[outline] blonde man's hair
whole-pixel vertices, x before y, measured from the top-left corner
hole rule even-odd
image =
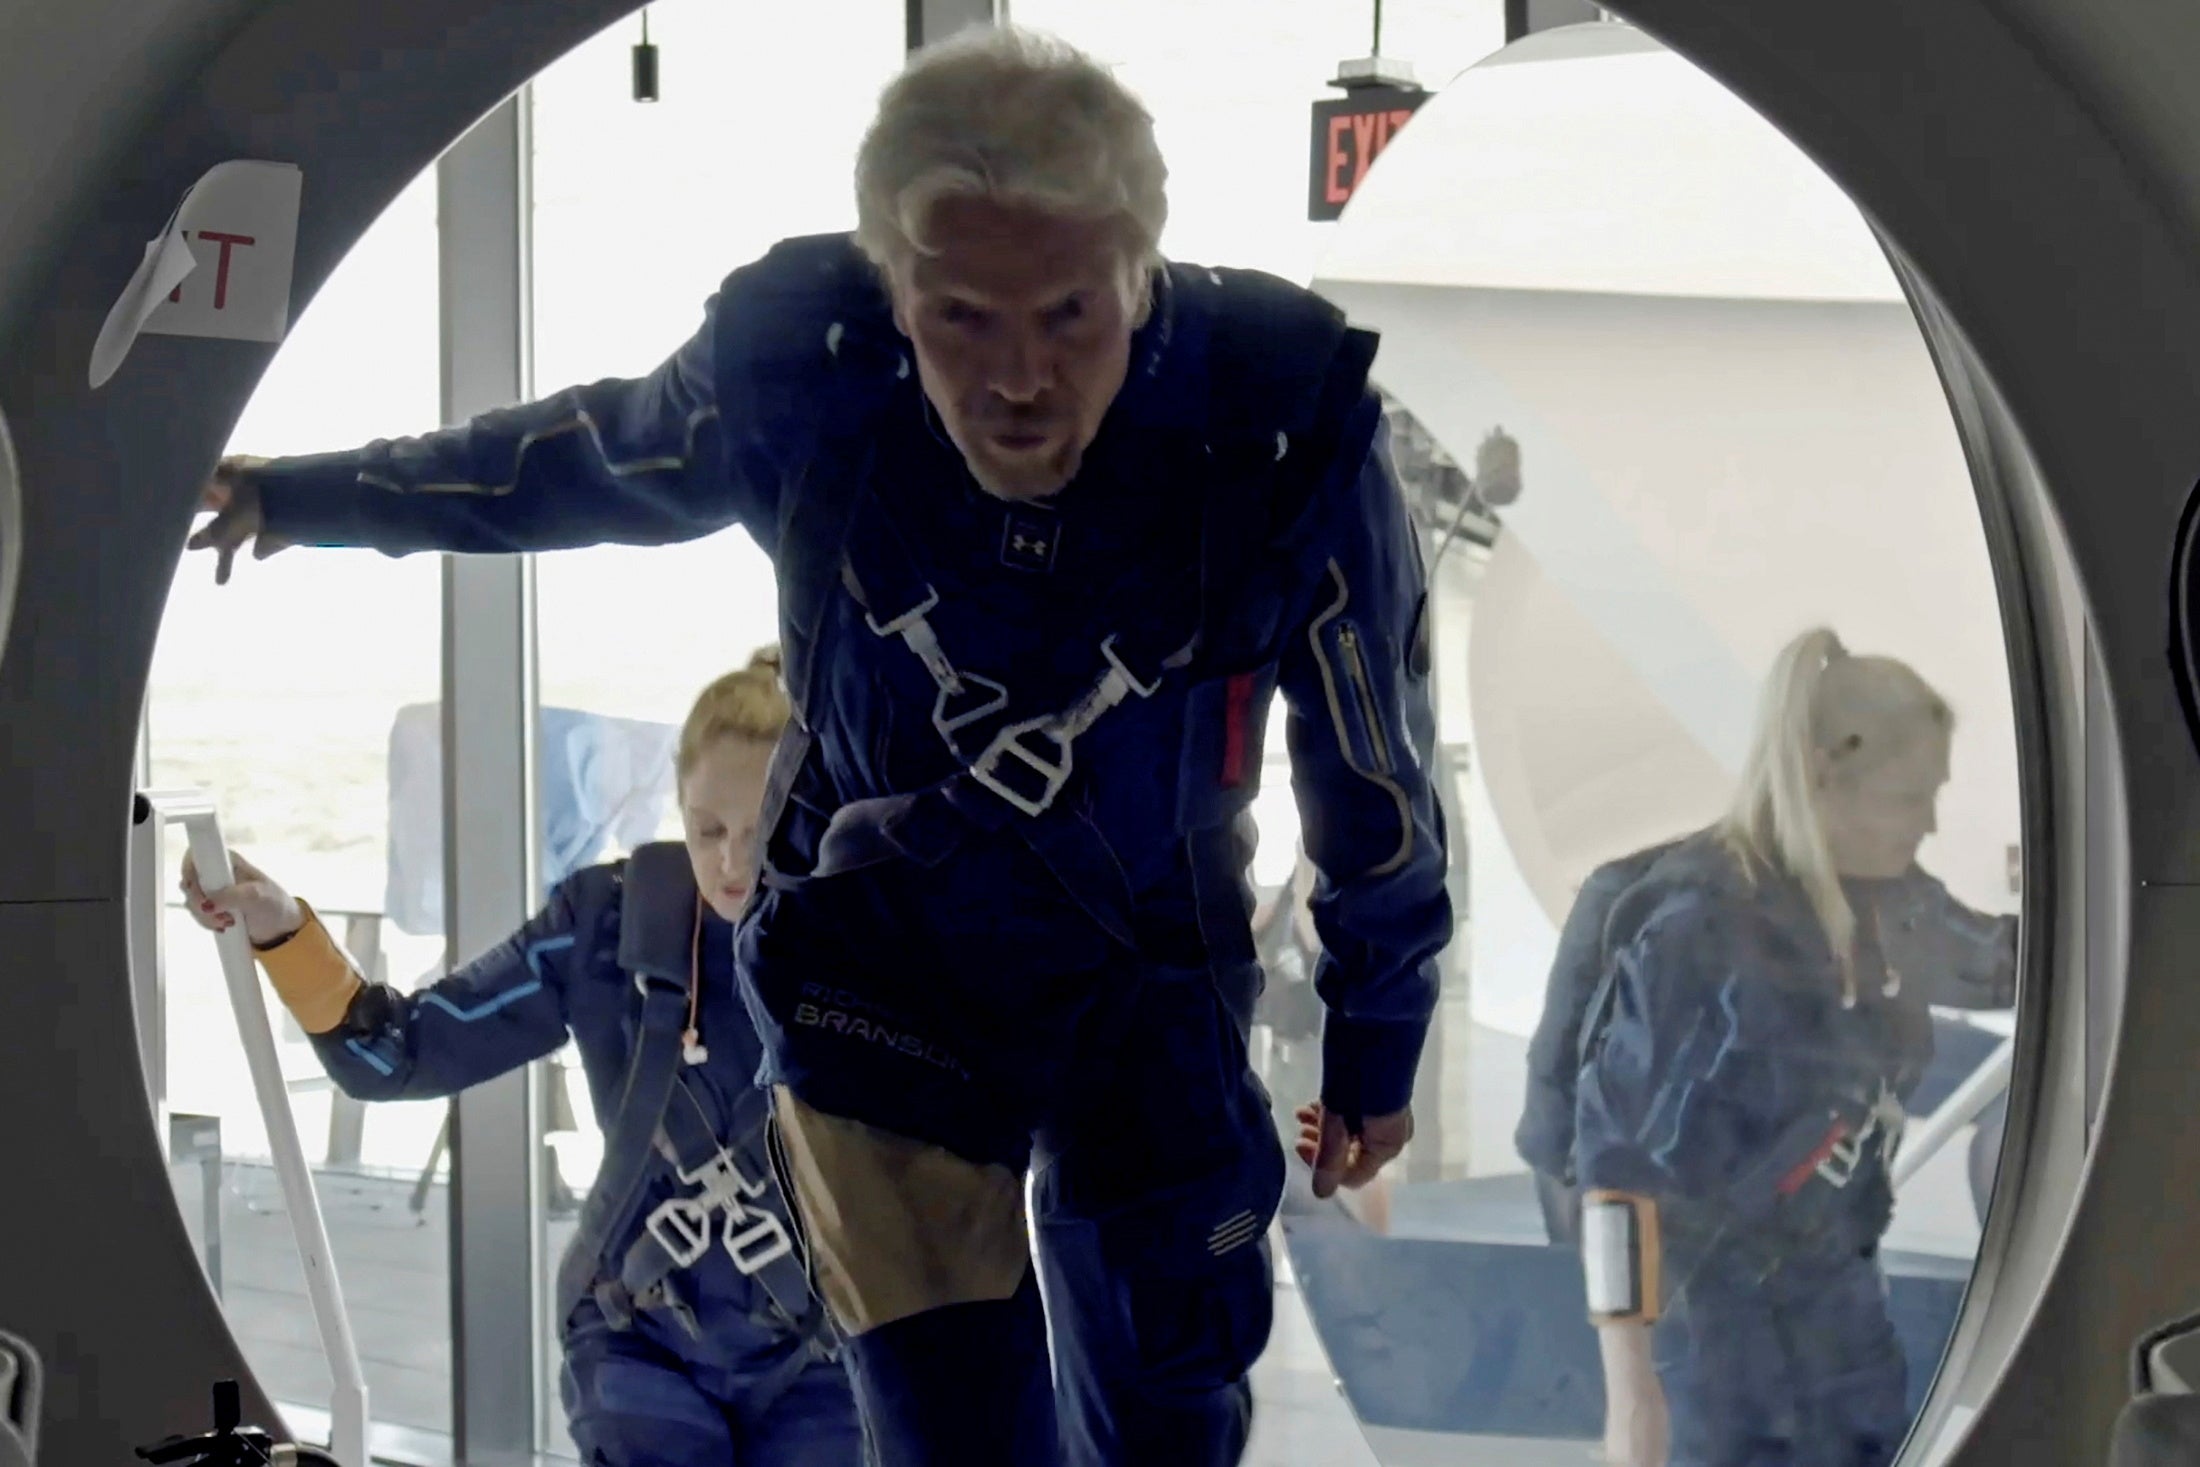
[[[1150,272],[1160,264],[1159,241],[1167,218],[1166,171],[1149,112],[1104,66],[1061,40],[1009,26],[972,28],[919,52],[882,93],[878,112],[860,148],[856,168],[858,246],[893,280],[919,257],[938,252],[929,230],[932,211],[944,198],[974,196],[1030,206],[1056,216],[1114,222],[1122,231],[1125,300],[1139,320],[1149,306]]]
[[[746,667],[715,679],[698,697],[681,728],[676,755],[676,775],[685,781],[704,752],[723,738],[736,737],[776,743],[792,717],[791,705],[783,684],[781,651],[776,644],[758,650]]]
[[[1777,658],[1761,696],[1755,733],[1730,809],[1717,827],[1721,841],[1752,878],[1766,871],[1784,872],[1800,883],[1841,967],[1846,995],[1853,1001],[1855,916],[1844,893],[1828,842],[1815,791],[1818,755],[1833,759],[1849,775],[1865,773],[1910,747],[1922,733],[1951,734],[1955,718],[1948,703],[1908,665],[1890,657],[1850,655],[1832,630],[1818,627],[1793,639]]]

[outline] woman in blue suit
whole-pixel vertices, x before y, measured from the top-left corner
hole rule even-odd
[[[545,907],[495,950],[415,994],[363,982],[309,907],[238,856],[233,887],[207,894],[187,862],[183,882],[197,920],[216,930],[242,922],[274,990],[307,1032],[330,1075],[346,1093],[367,1101],[446,1097],[576,1043],[605,1139],[604,1163],[559,1276],[558,1321],[566,1357],[561,1389],[573,1436],[589,1467],[852,1467],[866,1455],[850,1383],[807,1280],[797,1238],[767,1154],[767,1105],[754,1083],[761,1047],[735,984],[733,929],[754,881],[756,832],[769,756],[790,715],[774,650],[705,689],[681,730],[676,766],[686,845],[643,845],[626,860],[587,868],[562,881]]]
[[[1605,1350],[1610,1456],[1633,1467],[1667,1467],[1688,1467],[1885,1467],[1909,1428],[1906,1364],[1889,1315],[1878,1250],[1894,1205],[1889,1169],[1906,1106],[1933,1054],[1928,982],[1911,981],[1898,928],[1914,919],[1920,895],[1914,863],[1947,776],[1953,715],[1947,703],[1903,662],[1850,655],[1831,631],[1815,630],[1786,647],[1766,688],[1754,743],[1730,814],[1712,829],[1654,853],[1610,897],[1604,978],[1585,1020],[1571,1140],[1571,1169],[1582,1190],[1582,1244],[1592,1312]]]

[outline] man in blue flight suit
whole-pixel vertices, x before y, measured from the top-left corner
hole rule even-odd
[[[1366,1183],[1411,1137],[1410,1092],[1450,928],[1442,820],[1428,781],[1427,609],[1417,543],[1381,444],[1370,338],[1315,296],[1267,277],[1163,263],[1164,170],[1146,111],[1101,68],[1068,47],[1003,28],[933,47],[887,89],[858,159],[856,235],[787,241],[725,282],[697,335],[647,379],[595,383],[439,433],[321,457],[223,465],[206,497],[219,516],[193,540],[230,558],[247,540],[483,552],[681,540],[740,522],[775,561],[794,722],[776,759],[762,882],[739,931],[741,982],[764,1041],[780,1171],[800,1210],[811,1275],[844,1335],[866,1423],[885,1464],[1235,1463],[1251,1427],[1247,1373],[1269,1335],[1272,1275],[1264,1237],[1283,1188],[1284,1157],[1244,1043],[1259,979],[1244,872],[1267,713],[1280,686],[1309,858],[1326,1015],[1315,1190]]]

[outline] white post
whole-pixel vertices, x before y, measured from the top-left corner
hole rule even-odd
[[[1967,1077],[1938,1109],[1919,1123],[1915,1131],[1906,1135],[1891,1168],[1890,1181],[1897,1190],[1958,1133],[2008,1088],[2013,1062],[2013,1039],[2005,1039],[1971,1076]]]
[[[215,935],[241,1041],[268,1135],[272,1157],[290,1218],[309,1297],[333,1379],[329,1452],[344,1467],[367,1467],[367,1388],[312,1179],[296,1127],[264,998],[246,934],[240,924]],[[184,825],[202,885],[211,890],[229,886],[235,878],[213,805],[205,800],[193,804],[171,798],[162,804],[161,817]]]

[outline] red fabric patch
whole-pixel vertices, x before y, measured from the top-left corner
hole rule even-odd
[[[1789,1196],[1800,1190],[1816,1172],[1817,1168],[1830,1157],[1850,1130],[1845,1122],[1836,1121],[1825,1137],[1807,1158],[1781,1180],[1775,1191],[1782,1196]]]
[[[1230,677],[1226,689],[1224,743],[1221,782],[1223,788],[1237,788],[1243,783],[1246,773],[1247,751],[1246,746],[1247,724],[1254,682],[1253,674],[1246,673]]]

